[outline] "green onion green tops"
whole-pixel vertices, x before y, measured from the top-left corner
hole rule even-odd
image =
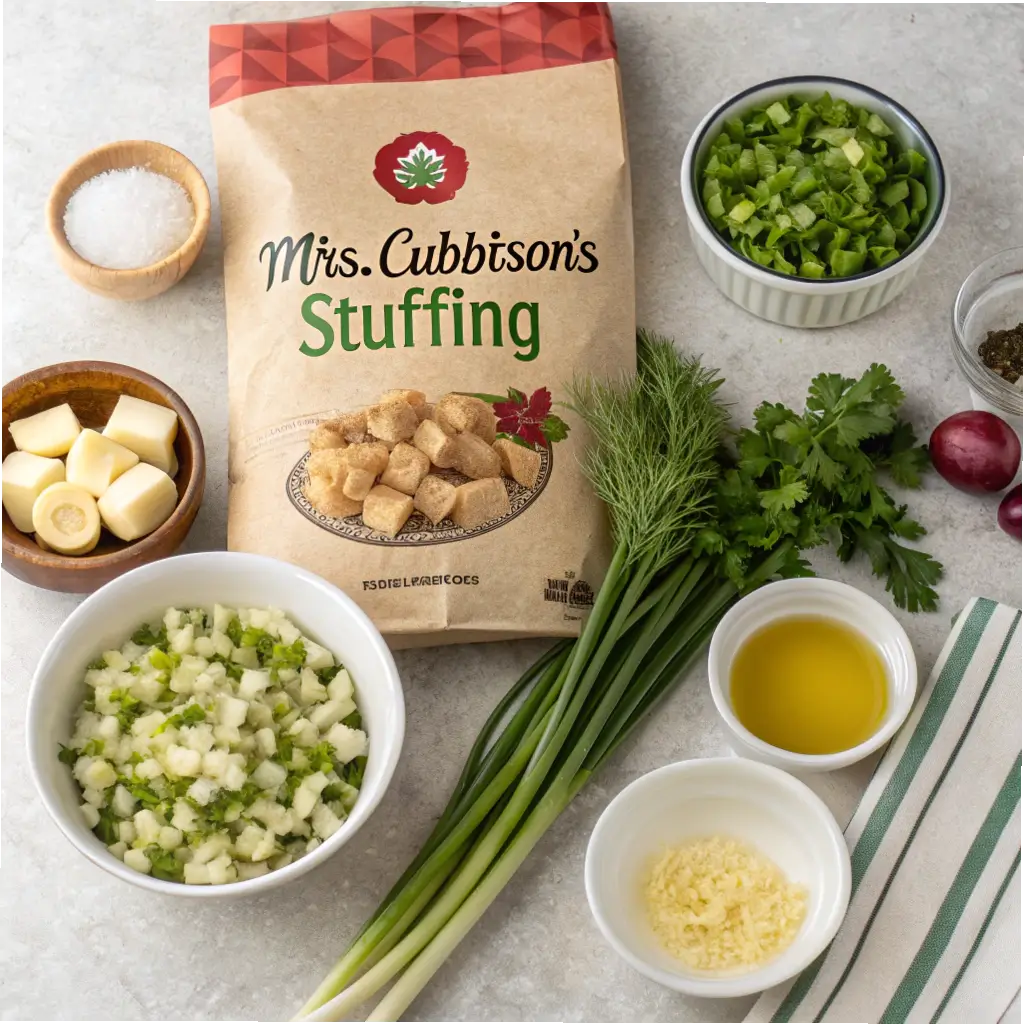
[[[735,250],[761,266],[788,274],[815,279],[840,278],[881,267],[902,255],[920,231],[929,197],[924,181],[928,161],[919,151],[903,149],[882,117],[825,94],[811,103],[789,96],[728,121],[711,146],[702,171],[702,201],[710,221]]]

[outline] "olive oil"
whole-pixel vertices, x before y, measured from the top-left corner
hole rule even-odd
[[[876,731],[886,711],[888,686],[884,662],[875,647],[860,633],[838,621],[821,617],[797,616],[776,620],[750,636],[741,646],[733,661],[730,682],[731,703],[742,726],[766,743],[796,753],[816,755],[841,752],[864,742]]]

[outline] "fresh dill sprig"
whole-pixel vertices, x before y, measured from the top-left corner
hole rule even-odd
[[[698,359],[680,357],[671,341],[641,330],[637,338],[637,374],[607,382],[589,376],[575,379],[569,387],[568,407],[580,417],[590,430],[593,438],[583,462],[584,471],[609,513],[613,539],[624,551],[627,566],[647,560],[653,573],[674,561],[688,548],[710,511],[712,486],[719,473],[715,458],[728,415],[716,397],[722,382],[713,370],[705,369]]]

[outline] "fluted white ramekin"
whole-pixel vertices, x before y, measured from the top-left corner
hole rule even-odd
[[[684,154],[681,171],[681,189],[691,238],[698,260],[719,289],[733,301],[757,317],[788,326],[804,328],[839,326],[874,313],[901,294],[916,276],[924,256],[937,237],[948,210],[950,195],[938,149],[916,118],[894,100],[870,88],[843,79],[813,76],[797,76],[765,82],[736,94],[708,113],[693,132]],[[727,119],[788,95],[814,99],[826,91],[883,117],[903,147],[917,149],[927,157],[928,205],[921,228],[912,245],[902,256],[881,268],[834,280],[811,280],[760,267],[734,250],[707,219],[700,197],[699,171],[709,148]]]

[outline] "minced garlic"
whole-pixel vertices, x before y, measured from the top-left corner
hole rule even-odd
[[[666,850],[654,865],[645,888],[648,916],[654,931],[666,950],[693,970],[722,971],[757,967],[781,953],[794,939],[806,914],[806,893],[802,887],[789,883],[775,864],[737,841],[715,836]]]

